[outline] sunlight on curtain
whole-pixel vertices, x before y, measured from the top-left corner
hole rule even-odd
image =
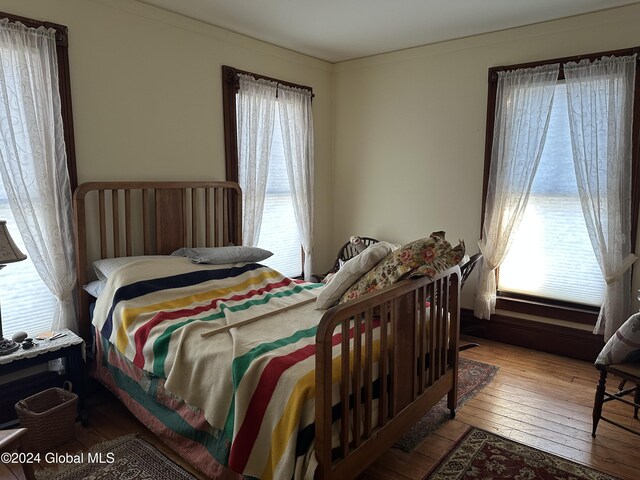
[[[0,310],[2,317],[3,334],[7,338],[11,338],[12,334],[19,331],[26,331],[31,337],[40,332],[50,330],[56,303],[55,299],[38,274],[31,260],[28,255],[26,260],[10,264],[0,271]],[[0,181],[0,219],[7,221],[7,226],[13,239],[22,252],[27,251],[10,208],[3,184]]]
[[[580,202],[573,163],[567,106],[567,92],[565,83],[558,83],[555,90],[554,101],[547,136],[526,209],[519,229],[515,234],[509,252],[500,268],[498,289],[502,291],[523,294],[593,306],[601,306],[605,284],[588,235]]]
[[[499,72],[496,99],[496,109],[490,173],[487,190],[486,206],[482,236],[479,246],[484,258],[474,308],[475,317],[487,319],[495,312],[497,286],[496,269],[502,264],[511,244],[513,236],[520,226],[529,197],[532,182],[538,167],[548,127],[554,92],[559,70],[559,63],[532,68]]]
[[[283,139],[280,124],[279,112],[276,108],[276,116],[274,124],[268,175],[261,230],[258,246],[273,252],[273,256],[261,262],[289,277],[298,277],[302,272],[301,241],[295,221],[292,194],[289,183],[284,154]]]
[[[56,299],[53,315],[47,319],[53,329],[67,328],[77,331],[73,292],[76,282],[70,182],[68,172],[59,93],[55,30],[41,28],[35,29],[3,19],[0,23],[0,172],[10,207],[28,256],[37,270],[40,277]],[[26,310],[36,310],[35,299],[27,298],[21,307]]]
[[[631,243],[631,217],[638,214],[631,211],[632,173],[632,132],[636,61],[637,55],[621,57],[604,57],[596,61],[583,60],[578,63],[570,62],[565,65],[573,155],[579,194],[587,228],[595,254],[600,266],[606,285],[603,303],[594,332],[603,334],[607,341],[631,314],[631,279],[630,268],[637,258],[632,252],[636,248]]]

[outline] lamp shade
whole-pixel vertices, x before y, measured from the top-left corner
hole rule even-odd
[[[25,254],[23,254],[14,242],[8,230],[6,221],[0,219],[0,264],[5,264],[24,260],[27,258]]]

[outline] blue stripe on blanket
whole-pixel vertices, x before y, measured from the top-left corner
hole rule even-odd
[[[194,285],[212,280],[234,277],[239,276],[249,271],[255,270],[264,266],[262,264],[251,263],[244,266],[218,269],[209,269],[164,277],[139,281],[119,288],[115,292],[111,306],[106,321],[101,330],[101,335],[108,339],[111,338],[113,326],[113,312],[117,304],[122,301],[130,300],[137,297],[167,289],[184,287]]]

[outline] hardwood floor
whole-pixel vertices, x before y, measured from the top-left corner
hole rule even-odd
[[[448,421],[437,431],[428,437],[410,453],[391,448],[363,474],[359,480],[421,480],[425,474],[472,425],[486,430],[628,480],[640,479],[640,455],[636,454],[640,441],[639,437],[603,422],[598,426],[598,435],[594,440],[591,436],[591,414],[598,371],[589,363],[480,339],[480,347],[462,352],[464,357],[499,366],[499,371],[491,384],[458,410],[455,420]],[[135,431],[197,477],[197,472],[183,461],[142,425],[116,400],[106,397],[91,400],[90,409],[90,427],[84,428],[77,424],[77,439],[59,448],[60,453],[85,450],[96,443]],[[604,405],[618,421],[638,427],[640,423],[632,418],[631,408],[616,402]],[[0,465],[0,479],[23,479],[19,465]]]

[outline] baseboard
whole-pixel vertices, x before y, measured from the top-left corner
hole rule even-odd
[[[567,326],[512,317],[502,314],[492,315],[490,320],[482,320],[474,316],[472,310],[463,308],[461,312],[461,333],[480,338],[484,338],[504,343],[560,355],[581,360],[593,362],[604,346],[603,335],[595,335],[583,329],[573,328]]]

